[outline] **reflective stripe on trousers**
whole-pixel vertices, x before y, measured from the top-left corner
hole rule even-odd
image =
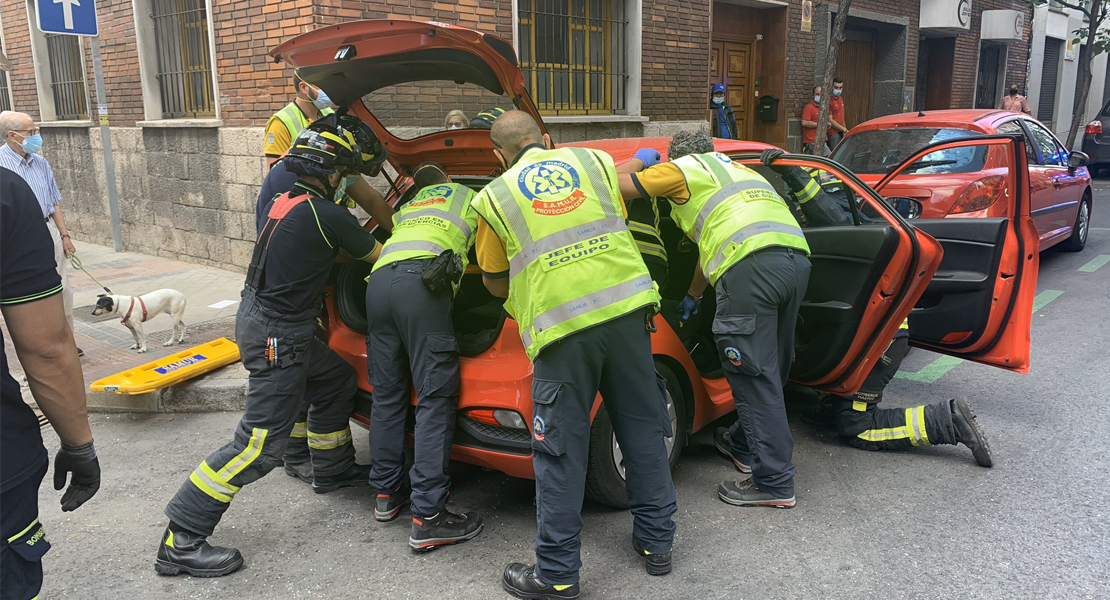
[[[351,443],[352,439],[351,429],[348,427],[339,431],[328,433],[317,433],[310,431],[307,432],[308,444],[310,448],[318,450],[328,450],[338,448],[346,444]]]

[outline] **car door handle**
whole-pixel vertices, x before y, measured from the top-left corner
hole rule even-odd
[[[1054,180],[1053,183],[1054,188],[1058,189],[1062,187],[1063,187],[1064,184],[1060,181],[1058,180]]]

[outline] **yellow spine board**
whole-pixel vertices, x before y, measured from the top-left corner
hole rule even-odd
[[[215,340],[95,381],[90,386],[90,391],[114,393],[124,395],[144,394],[173,385],[235,362],[240,359],[239,349],[235,343],[226,338],[220,338]]]

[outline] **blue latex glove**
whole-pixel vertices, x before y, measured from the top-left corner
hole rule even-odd
[[[653,149],[647,148],[643,148],[636,151],[635,158],[639,159],[643,164],[644,169],[657,165],[660,161],[661,156],[659,152]]]
[[[690,318],[698,313],[700,309],[701,300],[696,300],[688,294],[679,302],[678,309],[681,315],[681,320],[684,322],[689,320]]]

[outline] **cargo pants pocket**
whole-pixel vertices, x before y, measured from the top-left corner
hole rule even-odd
[[[36,520],[27,529],[17,536],[7,541],[7,548],[15,553],[26,562],[34,563],[39,562],[51,547],[51,545],[46,536],[43,525]]]
[[[452,334],[434,333],[426,336],[424,359],[425,363],[422,383],[417,391],[419,398],[430,397],[438,397],[449,398],[459,395],[460,383],[459,350],[456,338]]]
[[[667,387],[667,380],[656,371],[656,381],[659,391],[659,396],[661,409],[661,414],[664,437],[669,438],[673,438],[675,433],[672,429],[672,425],[670,415],[668,410]],[[677,423],[675,426],[679,426]]]
[[[552,456],[562,456],[565,452],[565,441],[563,440],[557,402],[562,390],[562,382],[534,378],[532,386],[533,413],[532,426],[532,449]]]
[[[724,371],[751,376],[759,375],[765,366],[765,358],[769,349],[762,347],[766,340],[760,340],[757,334],[757,315],[740,315],[738,316],[716,316],[712,326],[712,330]]]

